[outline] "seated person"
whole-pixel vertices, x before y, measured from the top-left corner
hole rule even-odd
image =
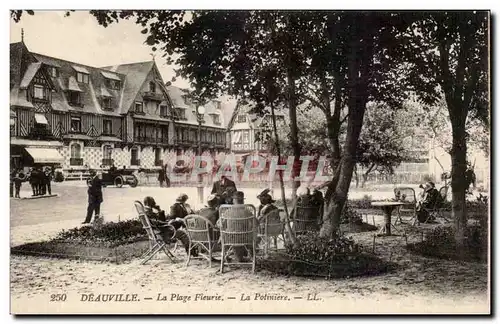
[[[311,196],[311,205],[319,208],[320,218],[321,219],[322,219],[324,208],[324,199],[323,194],[320,190],[316,189],[313,189]]]
[[[219,213],[217,208],[217,204],[218,200],[216,196],[212,194],[207,199],[207,204],[208,206],[201,209],[198,213],[200,216],[204,217],[210,221],[215,227],[219,218]],[[209,233],[211,240],[218,240],[220,233],[217,229],[210,228]]]
[[[319,201],[315,201],[314,197],[310,193],[310,188],[302,186],[297,189],[297,200],[296,204],[297,210],[292,210],[291,214],[291,218],[294,219],[297,217],[295,213],[297,213],[299,217],[302,221],[299,223],[294,223],[293,227],[299,226],[298,230],[303,231],[316,231],[319,229],[321,208],[320,209],[318,205]],[[309,208],[311,207],[317,207],[315,208]]]
[[[176,200],[176,201],[170,208],[170,212],[169,219],[182,219],[186,217],[186,216],[190,214],[194,214],[194,212],[190,205],[185,202],[188,200],[188,196],[184,193],[181,193]]]
[[[424,189],[423,198],[417,202],[416,210],[418,221],[421,222],[431,221],[434,219],[429,217],[429,211],[435,208],[441,201],[441,197],[438,190],[435,187],[434,183],[429,181],[425,184]]]
[[[227,176],[222,175],[220,180],[214,182],[213,187],[211,193],[217,195],[219,200],[219,204],[232,204],[232,195],[237,191],[235,183],[231,180],[226,177]]]
[[[189,253],[189,237],[186,232],[175,225],[173,220],[168,221],[164,211],[157,205],[153,197],[148,196],[144,198],[144,205],[146,214],[150,220],[151,224],[155,229],[160,231],[160,234],[164,242],[168,243],[173,239],[177,239],[182,243],[187,253]],[[196,251],[191,251],[193,256],[197,256]],[[166,225],[172,225],[175,229],[174,231],[171,227]]]
[[[261,204],[258,209],[257,215],[257,219],[260,223],[264,218],[267,214],[274,210],[275,210],[279,209],[274,205],[274,201],[272,197],[269,193],[271,189],[265,189],[264,191],[260,193],[257,197],[259,200]]]
[[[226,224],[221,224],[222,219],[219,219],[219,227],[224,226],[225,230],[229,232],[240,232],[245,231],[252,228],[254,220],[253,217],[253,213],[244,206],[244,192],[238,191],[233,194],[233,203],[234,207],[231,209],[234,218],[248,218],[248,221],[244,223],[242,222],[234,222],[229,226]],[[237,262],[245,262],[245,259],[250,255],[248,254],[253,253],[252,248],[252,244],[247,246],[232,246]]]

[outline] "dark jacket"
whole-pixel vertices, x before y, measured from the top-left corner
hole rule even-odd
[[[219,218],[219,213],[217,209],[213,207],[206,207],[204,208],[203,208],[197,213],[201,216],[206,218],[215,226],[216,223]]]
[[[102,188],[102,181],[96,176],[95,176],[87,182],[89,186],[88,191],[89,201],[92,200],[93,202],[97,202],[99,203],[103,201]]]
[[[232,204],[232,194],[237,191],[236,187],[235,182],[226,178],[224,184],[222,184],[221,180],[215,182],[212,189],[211,194],[214,194],[218,196],[219,200],[219,204]]]
[[[441,197],[438,190],[434,188],[432,188],[425,192],[424,198],[422,202],[422,207],[426,209],[431,209],[441,202]]]
[[[185,217],[189,214],[187,209],[183,206],[183,204],[177,202],[173,204],[170,209],[170,213],[169,218],[172,219],[179,218],[183,219]]]
[[[257,218],[259,221],[260,222],[264,217],[266,215],[272,211],[278,209],[274,204],[270,203],[271,204],[260,205],[258,209]]]

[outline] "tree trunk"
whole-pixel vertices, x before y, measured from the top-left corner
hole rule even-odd
[[[454,219],[455,231],[456,248],[459,255],[462,253],[465,243],[465,235],[467,223],[466,202],[466,180],[464,176],[467,168],[466,161],[467,150],[466,143],[465,118],[458,118],[462,120],[452,121],[453,135],[453,139],[451,155],[452,164],[451,173],[452,205],[452,215]]]
[[[341,214],[346,202],[354,167],[356,163],[355,157],[363,122],[364,115],[368,98],[368,89],[369,71],[373,61],[373,28],[370,24],[369,16],[365,17],[358,16],[352,19],[353,34],[351,34],[348,55],[347,84],[348,94],[347,98],[348,110],[348,119],[346,137],[342,157],[335,173],[334,178],[338,175],[338,182],[333,181],[325,197],[325,212],[323,225],[320,232],[320,236],[325,237],[334,237],[337,235],[341,219]]]
[[[297,245],[297,241],[294,233],[290,225],[290,218],[288,208],[286,203],[286,199],[285,188],[283,178],[283,173],[279,171],[279,177],[281,193],[281,197],[283,202],[285,213],[285,227],[289,234],[289,238],[293,245]],[[279,138],[277,130],[276,120],[273,100],[270,105],[271,107],[271,113],[273,128],[276,144],[276,150],[278,161],[281,160],[281,155],[279,142]]]
[[[294,167],[292,171],[292,201],[296,201],[296,195],[297,189],[300,185],[300,181],[294,179],[300,174],[300,167],[297,167],[300,162],[301,148],[298,139],[298,134],[297,117],[296,110],[297,106],[296,93],[295,79],[293,77],[292,71],[289,69],[287,72],[288,94],[288,104],[290,123],[290,137],[292,149],[294,157]]]
[[[354,169],[355,183],[357,189],[359,186],[359,176],[357,170],[357,165],[355,165]]]

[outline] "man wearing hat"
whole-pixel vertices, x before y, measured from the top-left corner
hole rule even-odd
[[[217,195],[219,200],[219,204],[224,204],[228,203],[231,204],[232,202],[232,197],[233,193],[237,191],[235,183],[231,180],[226,177],[227,176],[222,175],[220,180],[215,182],[214,181],[213,187],[211,193]]]
[[[94,210],[96,218],[100,213],[100,206],[103,201],[102,187],[101,174],[99,174],[94,170],[90,170],[90,177],[87,181],[88,189],[88,202],[87,215],[85,221],[81,224],[86,224],[90,223]]]
[[[272,197],[269,193],[271,189],[266,189],[260,193],[257,197],[261,203],[259,207],[258,206],[257,218],[259,221],[264,218],[265,215],[274,210],[279,209],[274,205],[274,201]]]
[[[179,218],[183,219],[186,215],[193,214],[194,212],[191,208],[186,202],[188,199],[188,195],[184,193],[181,193],[176,200],[176,201],[170,208],[170,218],[172,219]]]
[[[212,194],[207,197],[207,207],[202,208],[198,213],[200,216],[204,217],[211,222],[214,227],[216,226],[217,222],[219,219],[219,212],[217,208],[218,206],[218,200],[216,196]],[[218,239],[220,233],[218,230],[214,231],[214,229],[210,227],[209,231],[210,239],[214,240]]]

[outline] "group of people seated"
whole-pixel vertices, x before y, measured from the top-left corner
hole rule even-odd
[[[219,240],[220,236],[219,228],[221,227],[219,215],[219,206],[228,204],[235,205],[244,205],[245,197],[243,191],[237,191],[234,182],[224,177],[215,183],[211,194],[207,199],[207,203],[205,207],[195,212],[187,202],[189,197],[184,193],[179,195],[175,202],[170,208],[170,213],[167,215],[163,209],[158,205],[153,197],[149,196],[144,198],[144,205],[146,214],[149,218],[153,227],[157,229],[165,242],[170,242],[173,240],[179,240],[183,245],[187,254],[194,256],[199,255],[196,250],[189,250],[189,237],[187,233],[183,219],[190,214],[196,214],[207,219],[213,227],[209,229],[210,238],[215,241]],[[258,207],[257,220],[259,222],[272,211],[278,209],[275,205],[269,189],[266,189],[257,196],[260,202],[260,206]],[[249,257],[252,252],[250,247],[233,247],[234,256],[238,262],[244,262]],[[246,217],[249,212],[244,208],[237,216]],[[253,216],[252,212],[249,217]]]

